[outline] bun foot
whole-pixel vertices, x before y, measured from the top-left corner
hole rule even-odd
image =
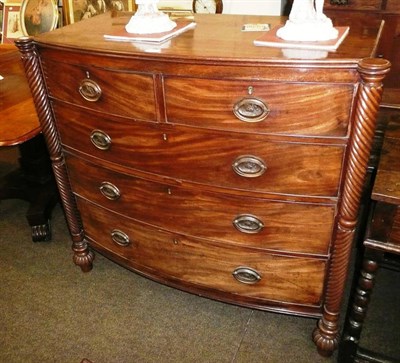
[[[317,347],[317,350],[320,355],[324,357],[330,357],[335,349],[337,349],[338,345],[339,337],[338,332],[338,328],[336,325],[332,325],[330,330],[324,322],[323,317],[318,323],[317,327],[314,330],[312,336],[313,340]]]
[[[86,246],[83,250],[75,251],[73,258],[74,263],[81,268],[82,272],[88,272],[92,270],[93,266],[93,261],[95,256],[93,252]]]

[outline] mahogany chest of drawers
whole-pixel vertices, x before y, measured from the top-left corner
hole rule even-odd
[[[94,249],[130,269],[162,283],[204,296],[253,308],[319,318],[313,337],[320,353],[328,355],[337,347],[338,321],[363,182],[374,132],[376,115],[382,91],[382,81],[390,66],[386,60],[373,58],[378,38],[379,23],[354,28],[336,53],[301,52],[290,58],[280,49],[254,46],[253,41],[260,33],[240,31],[243,24],[266,22],[279,25],[285,18],[224,15],[195,17],[196,27],[160,46],[144,44],[105,41],[102,36],[116,27],[122,27],[130,18],[113,18],[106,14],[30,39],[24,38],[17,41],[47,142],[73,241],[74,261],[84,271],[91,270]]]

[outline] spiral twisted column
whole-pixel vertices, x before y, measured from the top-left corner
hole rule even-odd
[[[383,90],[382,81],[390,69],[390,62],[384,59],[372,58],[367,58],[359,61],[358,70],[361,80],[356,99],[356,105],[351,136],[349,141],[342,197],[339,207],[339,211],[336,234],[333,241],[323,311],[323,315],[313,333],[313,339],[321,355],[328,356],[337,348],[339,337],[339,327],[338,323],[343,294],[347,277],[352,244],[356,225],[361,197],[367,171],[368,163],[374,137],[378,110]]]
[[[15,43],[20,52],[27,79],[41,126],[42,132],[48,148],[53,170],[63,205],[69,229],[73,242],[72,248],[74,252],[73,260],[75,264],[81,267],[82,271],[90,271],[92,267],[92,263],[94,256],[93,252],[89,250],[88,246],[85,240],[81,221],[77,210],[76,203],[69,185],[68,176],[63,155],[55,126],[54,118],[49,100],[48,101],[44,77],[41,71],[39,58],[32,38],[28,37],[20,37]]]

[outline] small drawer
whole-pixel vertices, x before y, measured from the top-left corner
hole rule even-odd
[[[67,155],[67,164],[73,192],[82,197],[106,208],[139,221],[177,233],[215,240],[235,245],[250,246],[260,249],[287,251],[323,255],[327,255],[334,221],[335,207],[327,205],[275,202],[257,198],[241,197],[165,185],[110,171],[71,155]]]
[[[258,81],[236,81],[176,78],[165,78],[166,109],[168,122],[215,129],[255,133],[269,133],[342,137],[347,135],[352,96],[354,89],[352,85],[270,83]]]
[[[81,110],[58,103],[54,105],[61,142],[68,147],[104,160],[149,173],[192,182],[206,184],[219,187],[261,192],[335,197],[338,191],[344,147],[335,145],[324,145],[309,143],[290,143],[269,140],[267,136],[256,137],[252,135],[232,134],[179,126],[168,128],[164,126],[142,122],[135,122],[110,116],[102,119],[89,113],[82,114]]]
[[[86,235],[94,246],[112,255],[128,267],[151,274],[155,277],[162,278],[164,282],[172,279],[176,285],[178,280],[184,290],[189,284],[208,290],[230,293],[234,296],[244,296],[258,299],[319,306],[321,302],[326,264],[326,260],[313,258],[295,257],[267,253],[249,248],[241,248],[208,243],[192,238],[165,232],[142,225],[84,201],[78,197],[78,207],[81,213]]]
[[[154,87],[152,75],[140,74],[123,72],[83,65],[74,65],[49,61],[43,62],[43,68],[50,97],[105,113],[112,114],[144,120],[152,121],[156,121],[156,112]],[[83,115],[86,111],[81,111]]]

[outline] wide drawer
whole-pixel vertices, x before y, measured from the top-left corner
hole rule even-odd
[[[125,167],[137,169],[145,172],[193,182],[209,184],[214,186],[264,192],[321,196],[337,196],[344,148],[340,146],[272,141],[265,136],[231,134],[177,126],[168,128],[164,125],[139,122],[109,116],[107,118],[58,103],[54,107],[57,125],[62,144],[100,159],[119,164]]]
[[[213,80],[185,78],[166,78],[164,82],[165,86],[166,111],[168,121],[172,123],[227,130],[247,132],[329,136],[347,136],[352,97],[354,90],[352,85],[278,83],[254,81]]]
[[[327,255],[333,226],[335,207],[323,205],[276,202],[253,198],[236,197],[161,184],[110,171],[71,155],[67,155],[67,165],[73,192],[80,196],[114,211],[151,225],[183,234],[257,248],[315,254]]]
[[[94,245],[124,259],[126,265],[139,271],[145,268],[147,272],[151,269],[153,276],[161,278],[165,281],[170,278],[212,289],[253,298],[287,302],[300,304],[319,305],[321,301],[326,263],[323,259],[293,257],[270,254],[252,249],[248,249],[207,243],[196,239],[169,233],[147,227],[95,206],[78,198],[78,207],[81,213],[86,236],[93,241]],[[237,280],[234,275],[241,281]]]
[[[113,114],[145,120],[152,121],[156,121],[157,117],[153,79],[151,74],[141,74],[108,70],[87,65],[80,66],[49,61],[44,61],[42,65],[45,76],[49,95],[54,98],[105,113]]]

